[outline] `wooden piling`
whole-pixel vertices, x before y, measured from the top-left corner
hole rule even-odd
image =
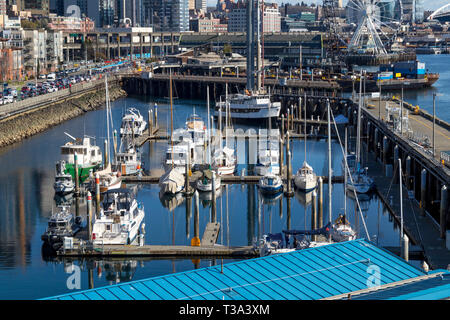
[[[97,218],[101,217],[100,216],[100,181],[99,174],[97,173],[95,174],[96,194],[96,210]]]
[[[88,190],[87,197],[87,211],[86,220],[88,237],[89,241],[92,241],[92,200],[92,196],[90,192]]]
[[[312,194],[312,203],[311,222],[311,229],[313,230],[317,229],[317,193],[315,189]],[[316,241],[316,235],[313,235],[312,238],[313,241]]]
[[[426,202],[426,198],[427,174],[426,169],[423,169],[421,172],[421,195],[420,202],[421,214],[423,216],[425,216]]]
[[[409,261],[409,239],[407,235],[405,234],[404,234],[402,239],[401,240],[402,258],[406,261]]]
[[[318,181],[319,181],[318,189],[319,191],[319,195],[318,212],[318,228],[322,228],[323,226],[323,181],[322,177],[319,177]]]
[[[446,234],[447,220],[447,216],[448,196],[447,187],[444,185],[441,190],[441,194],[440,213],[440,237],[441,239],[445,239]]]
[[[215,176],[213,173],[212,177],[212,181],[211,179],[212,185],[212,199],[211,216],[211,222],[216,222],[216,197],[215,180]]]
[[[77,152],[74,152],[74,167],[75,185],[75,194],[77,197],[80,193],[79,173],[78,162],[78,157]]]

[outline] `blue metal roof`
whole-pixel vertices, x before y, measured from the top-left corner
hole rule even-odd
[[[392,287],[378,290],[371,292],[352,295],[351,300],[407,300],[411,299],[426,300],[431,300],[444,299],[450,297],[450,272],[443,270],[438,270],[429,273],[429,278],[421,279],[411,279],[412,281],[408,283],[402,283]]]
[[[174,300],[178,299],[215,300],[229,299],[234,300],[312,300],[325,298],[368,288],[368,279],[373,279],[373,270],[379,270],[380,285],[391,283],[425,275],[422,271],[387,251],[365,240],[356,240],[313,248],[231,263],[223,265],[223,274],[220,265],[125,283],[52,297],[47,299],[67,300],[90,299],[105,299]]]

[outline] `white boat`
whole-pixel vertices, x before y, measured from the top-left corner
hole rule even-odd
[[[305,192],[309,192],[313,190],[317,187],[317,177],[313,170],[313,168],[305,161],[302,166],[297,173],[294,178],[294,182],[296,187],[301,191]]]
[[[236,119],[267,119],[280,117],[279,116],[281,109],[281,102],[271,102],[271,96],[268,94],[262,94],[258,92],[248,92],[245,94],[242,93],[229,96],[229,117]],[[221,101],[216,103],[214,115],[219,118],[219,112],[226,109],[226,101]]]
[[[282,181],[282,179],[278,175],[269,172],[260,179],[258,185],[262,193],[271,195],[281,193],[283,188]]]
[[[234,150],[226,147],[216,150],[213,157],[213,169],[217,171],[219,175],[231,175],[235,173],[237,159],[236,159]]]
[[[115,156],[115,170],[119,171],[123,176],[136,175],[142,172],[142,164],[140,159],[140,155],[133,147],[123,152],[118,152]]]
[[[120,131],[120,136],[122,137],[126,135],[134,135],[135,138],[142,135],[146,128],[147,124],[143,117],[140,113],[136,108],[128,108],[127,113],[123,116]]]
[[[162,194],[176,194],[180,192],[184,189],[185,184],[185,180],[183,174],[179,171],[175,169],[170,169],[164,174],[160,177],[159,184],[161,191]]]
[[[336,242],[343,242],[348,241],[355,240],[357,236],[356,233],[343,215],[339,215],[338,219],[336,220],[331,229],[331,236],[333,241]]]
[[[279,162],[280,158],[279,147],[279,130],[272,130],[260,129],[258,136],[259,136],[258,143],[258,155],[257,164],[255,168],[255,171],[257,175],[263,176],[269,173],[272,173],[276,175],[280,175],[280,166]]]
[[[61,160],[65,161],[65,173],[69,173],[72,177],[72,179],[75,179],[75,153],[77,153],[77,157],[78,173],[81,183],[89,177],[89,172],[92,170],[96,170],[102,163],[102,153],[99,147],[94,144],[91,144],[91,137],[86,136],[82,139],[77,139],[66,133],[74,142],[70,141],[61,146]]]
[[[305,159],[302,168],[300,168],[294,177],[294,184],[298,190],[306,193],[316,189],[317,185],[317,177],[312,167],[306,162],[307,156],[307,137],[306,126],[307,128],[306,121],[306,94],[303,102],[305,102],[305,106],[304,111],[305,109],[304,120],[305,120],[304,127],[304,145]]]
[[[71,175],[69,173],[65,173],[66,169],[64,160],[62,160],[56,163],[56,174],[55,178],[54,189],[57,194],[65,194],[70,193],[74,191],[75,185]]]
[[[352,173],[351,177],[353,181],[352,183],[349,178],[347,185],[347,189],[351,191],[356,191],[356,193],[361,194],[366,194],[373,190],[375,186],[374,180],[370,177],[368,176],[367,172],[367,168],[363,170],[365,171],[359,171]]]
[[[187,118],[185,125],[185,128],[190,136],[192,143],[196,146],[204,146],[204,145],[206,138],[207,129],[201,117],[195,114],[194,114]]]
[[[220,189],[221,185],[221,179],[220,177],[215,171],[211,170],[205,170],[200,178],[197,180],[196,185],[198,190],[201,191],[206,192],[210,192],[213,190],[212,181],[214,175],[214,179],[215,189],[216,190]]]
[[[182,143],[182,144],[173,145],[168,147],[166,153],[166,158],[164,166],[166,171],[173,169],[177,170],[182,174],[184,174],[186,170],[186,164],[188,163],[191,169],[192,168],[194,161],[193,157],[194,153],[194,149],[190,145]]]
[[[352,191],[362,194],[370,192],[375,186],[374,180],[370,177],[369,177],[367,168],[361,170],[361,106],[363,102],[361,85],[360,87],[357,120],[357,129],[356,150],[356,154],[354,155],[351,154],[346,157],[351,163],[347,165],[349,166],[351,175],[351,179],[347,179],[347,188]],[[354,166],[353,163],[353,155],[354,157]]]
[[[94,219],[92,235],[93,243],[97,245],[131,245],[138,235],[140,227],[145,215],[143,205],[137,202],[130,190],[124,189],[110,190],[105,193],[103,201],[101,205],[100,216]]]

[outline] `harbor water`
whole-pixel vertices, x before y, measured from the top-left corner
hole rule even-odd
[[[33,299],[65,293],[78,289],[103,286],[114,283],[140,279],[219,264],[222,260],[218,259],[115,258],[111,259],[44,259],[41,252],[42,242],[40,238],[46,228],[48,219],[60,199],[54,199],[55,162],[60,159],[60,146],[69,140],[64,131],[75,137],[86,135],[96,137],[96,142],[103,150],[103,142],[106,137],[106,111],[101,109],[83,115],[0,151],[0,299]],[[262,199],[262,205],[258,205],[258,190],[256,185],[243,185],[223,186],[217,200],[217,221],[222,225],[217,243],[229,246],[250,245],[263,234],[280,232],[284,229],[308,229],[311,225],[311,207],[300,193],[289,200],[285,196],[272,200]],[[185,198],[174,199],[170,202],[160,199],[158,185],[141,184],[127,187],[137,188],[137,200],[143,203],[145,210],[145,243],[157,245],[190,245],[194,232],[194,200],[187,209]],[[399,246],[399,229],[386,209],[376,195],[360,199],[363,215],[371,240],[380,246]],[[450,95],[444,91],[450,84],[450,67],[445,63],[449,56],[422,56],[421,60],[425,61],[430,72],[440,72],[441,78],[433,88],[404,95],[406,100],[430,112],[433,90],[445,94],[439,97],[438,117],[450,122],[450,111],[446,110],[450,100]],[[168,141],[161,141],[143,145],[141,152],[145,170],[152,173],[162,172],[162,165]],[[307,160],[318,175],[328,176],[327,149],[327,140],[310,140],[307,146]],[[112,103],[113,125],[118,131],[122,115],[127,107],[137,107],[146,119],[149,108],[153,108],[155,102],[139,97],[129,97]],[[190,101],[174,100],[174,128],[182,127],[187,117],[195,111],[206,121],[206,105],[204,101]],[[347,197],[347,217],[358,233],[359,238],[367,237],[362,218],[356,210],[355,201]],[[332,207],[333,221],[344,210],[344,186],[336,183],[332,188]],[[203,194],[200,198],[200,218],[199,222],[200,238],[210,218],[210,201]],[[294,140],[292,144],[294,174],[301,166],[305,157],[303,140]],[[166,100],[157,101],[159,124],[165,129],[170,128],[170,109]],[[341,162],[343,157],[339,144],[333,140],[332,149],[332,167],[335,175],[342,175]],[[328,185],[324,183],[324,226],[328,221]],[[83,216],[86,211],[85,203],[81,201],[80,212]],[[79,270],[79,282],[72,280]],[[245,164],[239,164],[238,172],[245,168]],[[288,213],[288,200],[292,209]]]

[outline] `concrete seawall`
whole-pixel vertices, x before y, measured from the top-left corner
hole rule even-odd
[[[105,105],[105,91],[94,88],[92,90],[77,94],[55,101],[49,101],[49,103],[29,111],[23,112],[0,121],[0,148],[16,143],[70,119],[74,118],[86,112],[98,109]],[[109,90],[110,100],[113,101],[128,94],[117,84],[109,85]]]

